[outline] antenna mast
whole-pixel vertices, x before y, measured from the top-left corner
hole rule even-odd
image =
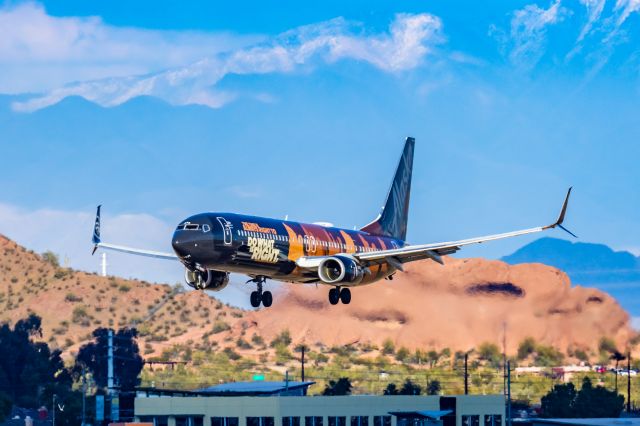
[[[105,277],[107,276],[107,254],[104,252],[103,251],[101,258],[101,274],[104,278]]]

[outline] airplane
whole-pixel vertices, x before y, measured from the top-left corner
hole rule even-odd
[[[293,283],[315,283],[330,286],[328,298],[331,305],[351,303],[351,287],[366,285],[385,279],[392,280],[396,271],[404,271],[404,264],[414,261],[428,259],[444,265],[442,256],[453,254],[467,245],[540,232],[558,227],[576,238],[573,233],[562,226],[572,188],[568,189],[558,218],[553,224],[510,232],[454,241],[415,245],[406,243],[407,225],[415,141],[413,137],[407,137],[401,157],[383,208],[375,220],[358,230],[341,229],[327,223],[305,223],[232,213],[212,212],[193,215],[178,224],[171,241],[174,253],[166,253],[128,247],[102,242],[100,234],[100,205],[97,209],[92,241],[94,254],[98,248],[161,259],[178,260],[185,266],[185,282],[193,289],[219,291],[227,286],[231,272],[250,276],[248,283],[256,284],[256,290],[251,292],[250,303],[253,308],[272,306],[273,294],[262,289],[267,279]]]

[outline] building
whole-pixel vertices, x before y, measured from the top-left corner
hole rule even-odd
[[[177,391],[146,388],[139,391],[135,401],[135,417],[137,421],[149,422],[157,426],[423,426],[439,424],[445,426],[504,426],[505,400],[502,395],[417,396],[382,396],[364,395],[342,396],[306,396],[306,388],[313,382],[248,382],[244,383],[233,383],[192,391]]]
[[[551,426],[549,425],[558,426],[640,426],[640,418],[536,418],[534,419],[529,419],[528,424],[535,426]]]

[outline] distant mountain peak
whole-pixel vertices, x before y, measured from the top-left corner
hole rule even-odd
[[[500,259],[510,264],[529,263],[535,262],[550,265],[561,269],[571,276],[573,282],[585,284],[591,284],[617,282],[640,281],[640,259],[631,253],[624,251],[616,251],[603,244],[576,242],[561,239],[545,237],[524,246],[512,254]]]

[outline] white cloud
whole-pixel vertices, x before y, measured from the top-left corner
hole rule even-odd
[[[159,97],[175,105],[200,104],[216,108],[232,100],[237,95],[217,90],[214,86],[225,76],[231,74],[241,75],[291,72],[304,66],[312,67],[320,63],[331,63],[346,59],[365,62],[385,72],[399,72],[417,67],[432,50],[434,45],[442,41],[440,34],[442,25],[438,18],[428,14],[409,15],[397,14],[387,33],[369,35],[354,32],[358,25],[351,24],[340,18],[291,30],[276,37],[271,41],[222,53],[214,51],[206,57],[187,65],[174,67],[164,71],[139,75],[127,75],[69,84],[23,102],[14,102],[14,109],[27,112],[36,110],[56,103],[68,96],[80,96],[104,106],[114,106],[138,96],[147,95]]]
[[[528,69],[537,64],[543,55],[546,41],[546,35],[547,27],[561,21],[565,11],[560,4],[560,0],[556,0],[548,9],[543,9],[535,4],[528,5],[523,8],[514,12],[511,22],[510,33],[510,39],[513,47],[509,55],[510,61],[514,64]]]
[[[617,21],[617,26],[620,27],[627,19],[631,14],[636,12],[640,12],[640,0],[617,0],[615,8],[617,11],[621,11]]]
[[[58,254],[63,265],[91,272],[98,272],[100,268],[100,255],[91,255],[92,246],[90,240],[94,218],[93,211],[82,212],[47,209],[28,210],[11,205],[0,203],[0,233],[12,239],[26,248],[39,252],[50,250]],[[148,214],[123,214],[112,216],[103,213],[101,233],[105,241],[136,247],[171,252],[170,242],[174,226]],[[129,278],[135,278],[153,282],[174,284],[182,281],[184,269],[179,262],[146,258],[114,252],[107,252],[108,274]],[[244,284],[246,277],[232,274],[231,284],[220,293],[212,293],[215,297],[226,303],[249,309],[249,292],[254,288]],[[272,285],[273,289],[278,289],[279,285]]]
[[[262,40],[261,36],[242,36],[223,33],[208,33],[184,31],[163,31],[110,26],[97,17],[56,17],[48,15],[42,5],[35,3],[23,3],[15,5],[10,4],[0,7],[0,92],[5,93],[37,92],[54,88],[71,82],[143,74],[189,63],[208,55],[239,48]]]
[[[587,10],[588,18],[586,23],[583,27],[580,33],[578,38],[578,42],[582,41],[590,32],[594,25],[600,18],[604,9],[605,4],[607,0],[580,0],[580,3],[584,5]]]

